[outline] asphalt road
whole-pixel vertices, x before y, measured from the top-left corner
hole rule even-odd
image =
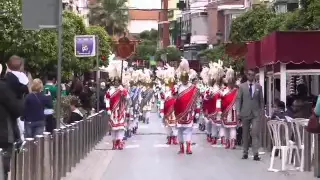
[[[106,166],[101,180],[196,180],[274,180],[306,180],[313,179],[312,173],[304,173],[295,171],[281,172],[268,172],[267,170],[269,163],[270,155],[266,154],[262,155],[262,161],[256,162],[251,159],[242,161],[240,148],[236,150],[226,150],[219,146],[213,147],[205,142],[204,135],[196,129],[194,129],[195,134],[192,141],[196,143],[193,147],[193,155],[178,155],[178,146],[169,146],[165,144],[166,140],[165,131],[161,125],[160,120],[154,112],[149,125],[141,124],[137,135],[128,140],[126,144],[126,148],[122,151],[116,151],[107,167]]]

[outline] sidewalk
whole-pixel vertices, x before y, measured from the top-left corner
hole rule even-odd
[[[80,162],[67,176],[67,177],[63,178],[63,180],[100,180],[112,159],[114,155],[115,151],[112,151],[110,148],[111,137],[109,136],[105,136],[101,142],[90,152],[86,158],[81,161]]]

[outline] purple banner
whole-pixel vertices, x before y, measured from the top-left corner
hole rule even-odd
[[[94,35],[76,35],[74,39],[75,47],[75,56],[78,57],[91,57],[96,56],[96,39]]]

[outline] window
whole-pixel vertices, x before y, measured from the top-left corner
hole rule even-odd
[[[279,4],[277,5],[276,5],[275,9],[277,13],[286,13],[287,11],[287,4]]]
[[[209,14],[206,12],[200,12],[200,16],[207,16]]]

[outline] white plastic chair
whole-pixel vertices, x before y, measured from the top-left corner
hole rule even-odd
[[[289,117],[286,116],[286,119],[290,120],[292,128],[294,131],[294,136],[296,143],[296,144],[301,151],[301,158],[300,171],[302,172],[304,168],[304,159],[305,161],[304,152],[305,149],[304,142],[305,131],[301,131],[307,123],[308,123],[309,119],[301,118],[297,118],[293,119]],[[312,141],[311,139],[312,144],[311,153],[311,157],[313,157],[314,153],[314,137],[312,134]],[[292,157],[292,156],[293,155],[289,156]],[[291,163],[291,160],[290,161]]]
[[[290,143],[288,126],[286,122],[275,120],[271,120],[267,122],[267,123],[273,145],[271,156],[270,166],[268,170],[269,171],[277,172],[280,170],[275,169],[274,166],[274,162],[276,150],[280,150],[282,159],[281,160],[281,170],[283,171],[287,170],[286,166],[288,162],[288,154],[292,154],[295,149],[296,154],[297,152],[298,161],[300,161],[300,156],[298,152],[298,148],[295,144],[291,142]],[[284,131],[284,135],[283,137],[281,132],[282,128]]]
[[[300,171],[302,172],[304,168],[304,163],[305,159],[304,154],[305,149],[304,142],[305,131],[301,131],[303,132],[299,131],[304,128],[305,125],[308,121],[308,119],[302,119],[298,118],[300,119],[293,119],[293,121],[295,124],[295,130],[297,133],[297,145],[300,150],[301,148],[301,160]],[[312,146],[313,146],[314,142],[313,137],[311,141],[312,142]],[[311,151],[311,156],[313,156],[313,151]],[[311,150],[315,149],[312,147]]]

